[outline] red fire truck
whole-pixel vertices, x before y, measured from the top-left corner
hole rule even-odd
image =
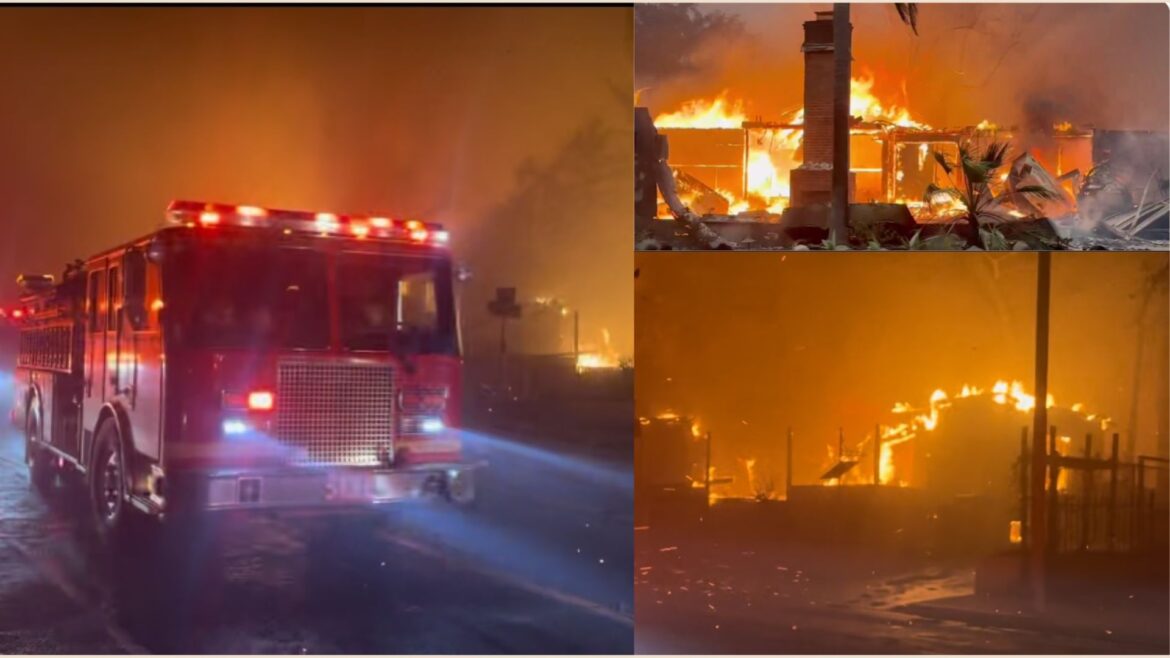
[[[416,498],[443,497],[461,505],[474,499],[473,465],[462,459],[459,427],[461,356],[448,233],[436,224],[369,216],[348,216],[178,200],[168,207],[165,225],[153,233],[70,265],[60,283],[45,275],[20,277],[26,295],[7,315],[21,327],[12,420],[24,434],[32,481],[43,488],[68,468],[81,474],[101,538],[109,540],[151,517],[164,522],[184,514],[244,510],[333,512]]]

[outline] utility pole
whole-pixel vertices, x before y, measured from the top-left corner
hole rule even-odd
[[[873,482],[875,486],[880,486],[881,482],[881,458],[882,438],[880,430],[880,424],[875,425],[874,441],[873,470]]]
[[[706,433],[706,446],[705,485],[705,506],[709,508],[710,504],[711,469],[711,458],[712,436],[709,429]]]
[[[574,310],[573,315],[573,348],[575,360],[579,358],[580,354],[579,339],[579,311]]]
[[[833,94],[833,150],[830,229],[838,243],[846,243],[848,239],[850,143],[849,131],[851,80],[851,38],[850,9],[848,3],[833,3],[833,43],[834,65]]]
[[[1046,557],[1048,538],[1045,486],[1048,456],[1045,438],[1048,434],[1047,401],[1049,313],[1051,266],[1050,252],[1042,251],[1037,254],[1036,326],[1035,369],[1035,402],[1033,412],[1033,436],[1030,468],[1031,480],[1030,488],[1031,504],[1029,530],[1030,542],[1029,578],[1036,610],[1042,612],[1046,606]]]
[[[787,430],[786,459],[785,465],[786,471],[786,500],[790,499],[792,487],[793,459],[793,434],[792,429],[790,426]]]

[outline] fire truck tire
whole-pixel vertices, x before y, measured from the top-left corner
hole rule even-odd
[[[127,473],[123,447],[116,420],[108,419],[98,428],[94,441],[89,474],[89,497],[98,542],[101,547],[111,549],[130,544],[146,519],[136,512],[126,499]]]
[[[40,425],[39,414],[30,408],[29,413],[26,417],[26,429],[25,436],[26,458],[29,468],[30,480],[35,489],[42,493],[48,493],[53,487],[56,475],[52,457],[47,451],[34,443],[34,439],[38,436]]]
[[[479,498],[476,483],[475,473],[471,470],[460,474],[458,478],[444,480],[444,494],[447,500],[457,508],[465,510],[475,510],[479,505]]]

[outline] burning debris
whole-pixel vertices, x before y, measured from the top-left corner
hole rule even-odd
[[[637,229],[638,249],[705,248],[769,249],[776,248],[964,249],[1169,248],[1170,234],[1167,208],[1170,156],[1165,133],[1102,131],[1053,116],[1055,108],[1030,109],[1025,127],[1003,128],[990,121],[956,128],[934,128],[905,107],[878,98],[874,91],[877,76],[865,71],[850,82],[849,236],[829,236],[828,226],[832,150],[827,109],[832,103],[833,48],[831,12],[817,12],[817,19],[804,23],[804,108],[782,113],[778,122],[748,115],[749,103],[726,89],[712,97],[687,100],[677,108],[652,115],[646,107],[636,109],[636,159],[647,164],[639,167]],[[911,222],[900,219],[896,206],[910,210]],[[868,205],[868,223],[852,219]]]

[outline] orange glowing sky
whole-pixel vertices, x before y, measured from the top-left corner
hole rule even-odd
[[[608,327],[620,352],[632,350],[631,261],[627,224],[632,176],[630,98],[632,49],[630,8],[240,8],[5,8],[0,8],[0,80],[4,80],[5,102],[0,105],[0,196],[5,200],[0,213],[0,301],[10,298],[9,284],[19,270],[60,272],[64,263],[152,230],[173,198],[204,199],[288,208],[383,213],[444,222],[451,230],[453,250],[477,274],[472,284],[491,294],[497,285],[517,285],[523,297],[558,296],[582,310],[582,334],[597,338]],[[598,127],[580,161],[606,160],[610,167],[586,171],[561,164],[573,138],[590,126]],[[546,203],[520,176],[552,170],[560,187],[545,186]],[[588,199],[558,200],[564,186],[580,188]],[[469,304],[484,292],[474,287]]]
[[[1170,123],[1170,25],[1166,4],[920,4],[918,37],[901,23],[891,3],[852,4],[854,71],[870,71],[877,80],[873,91],[879,98],[908,107],[918,119],[935,126],[973,125],[986,118],[1004,125],[1022,124],[1027,118],[1023,109],[1029,102],[1045,104],[1071,122],[1120,129],[1165,130]],[[814,18],[814,11],[831,9],[830,4],[699,5],[702,12],[722,12],[741,21],[744,31],[736,37],[719,36],[703,42],[675,75],[653,77],[636,66],[635,82],[641,102],[656,112],[675,110],[683,101],[729,91],[729,98],[744,100],[747,114],[773,120],[801,106],[803,22]],[[647,30],[635,35],[639,53],[654,48]]]

